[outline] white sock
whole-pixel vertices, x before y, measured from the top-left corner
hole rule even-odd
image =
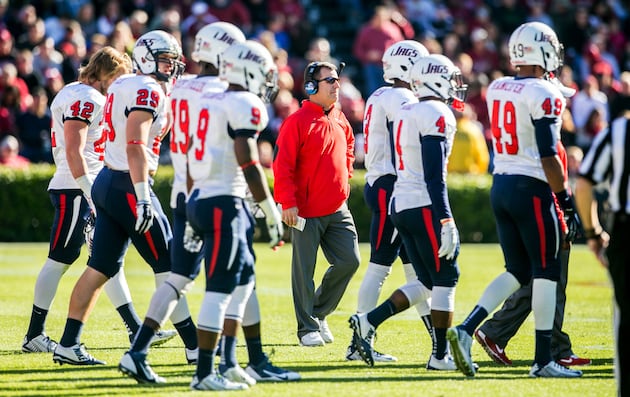
[[[534,278],[532,282],[532,310],[534,314],[535,324],[535,330],[551,330],[553,326],[556,304],[556,294],[557,282],[546,279],[538,278]]]
[[[478,302],[478,305],[484,308],[488,314],[493,311],[514,292],[521,286],[517,279],[510,272],[503,272],[492,281],[486,288]]]
[[[106,282],[104,286],[104,290],[115,308],[119,308],[121,306],[132,302],[132,298],[130,292],[126,279],[124,272],[124,268],[122,265],[117,274],[115,275]]]
[[[391,266],[386,266],[377,264],[370,262],[363,279],[359,291],[358,296],[357,313],[365,313],[370,311],[375,308],[379,298],[383,283],[391,271]]]
[[[45,263],[39,273],[36,282],[34,292],[34,305],[45,310],[49,310],[55,296],[61,278],[70,266],[49,258],[48,257]]]
[[[414,305],[414,307],[418,313],[421,319],[425,316],[430,315],[431,305],[431,295],[430,292],[427,298],[420,301]],[[411,263],[403,263],[403,267],[405,276],[407,283],[411,282],[418,279],[416,272]]]

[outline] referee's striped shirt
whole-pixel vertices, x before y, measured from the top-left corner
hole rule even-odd
[[[579,175],[589,180],[595,185],[606,181],[610,181],[609,195],[608,199],[612,212],[630,214],[630,119],[625,117],[619,117],[612,122],[609,127],[597,134],[579,169]]]

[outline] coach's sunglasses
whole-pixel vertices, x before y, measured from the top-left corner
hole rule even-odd
[[[339,78],[331,77],[325,77],[327,78],[323,78],[315,81],[319,82],[317,83],[324,81],[329,84],[333,85],[335,83],[339,81]]]

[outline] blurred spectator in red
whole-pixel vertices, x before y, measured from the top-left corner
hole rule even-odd
[[[14,44],[13,38],[10,32],[6,29],[0,27],[0,63],[7,62],[15,62],[16,60]]]
[[[17,129],[17,117],[20,112],[19,106],[20,96],[19,90],[14,86],[10,86],[0,91],[0,138],[7,134],[14,133]]]
[[[18,136],[22,144],[21,154],[33,163],[44,162],[49,163],[53,162],[51,147],[50,131],[51,119],[46,91],[43,88],[39,87],[32,92],[33,99],[32,104],[27,111],[17,117],[18,132]]]
[[[392,8],[385,6],[376,6],[373,14],[369,21],[363,24],[358,33],[353,44],[353,54],[359,61],[361,65],[364,79],[364,84],[362,91],[364,97],[368,96],[375,90],[384,84],[381,59],[385,50],[394,43],[405,39],[401,31],[399,26],[392,21]]]
[[[221,21],[229,22],[239,27],[247,37],[252,33],[252,28],[251,17],[249,9],[245,6],[241,0],[209,0],[209,12]]]
[[[0,166],[9,168],[18,169],[25,169],[29,167],[30,163],[27,158],[19,155],[19,142],[17,138],[12,135],[5,135],[0,141]]]
[[[350,78],[346,74],[340,73],[340,79],[339,102],[342,111],[350,123],[354,132],[356,140],[354,150],[355,157],[354,168],[364,168],[364,159],[365,157],[363,139],[363,117],[365,109],[365,101],[359,89],[355,86]]]
[[[18,75],[17,67],[12,63],[4,62],[6,63],[0,64],[0,92],[2,92],[10,87],[16,88],[19,95],[16,100],[16,105],[19,112],[25,111],[30,104],[32,99],[27,85]]]
[[[489,40],[488,33],[484,28],[475,28],[471,34],[471,40],[472,48],[466,52],[473,59],[473,71],[476,73],[490,74],[491,71],[499,69],[500,64],[499,57],[496,47],[493,42]]]
[[[598,132],[599,126],[599,118],[606,122],[608,119],[608,98],[599,88],[599,83],[595,76],[591,75],[586,78],[581,90],[576,95],[572,97],[571,108],[576,128],[576,144],[586,151],[591,143],[595,132]],[[599,114],[594,114],[594,110],[597,110]]]

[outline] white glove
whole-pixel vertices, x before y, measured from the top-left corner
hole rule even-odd
[[[202,249],[203,241],[199,235],[195,231],[188,221],[186,221],[184,234],[183,239],[183,245],[186,250],[192,253],[198,253]]]
[[[84,197],[85,197],[92,212],[96,213],[95,207],[91,197],[91,191],[93,183],[91,177],[85,174],[75,179],[75,180],[79,186],[83,193]]]
[[[135,230],[140,234],[144,234],[149,230],[153,223],[153,209],[151,203],[147,201],[138,201],[136,205],[136,210],[137,220],[135,226]]]
[[[270,198],[266,198],[266,199],[258,203],[259,206],[264,213],[268,232],[271,239],[270,243],[270,247],[274,249],[279,246],[283,245],[282,239],[284,232],[281,215],[276,206],[275,202]]]
[[[95,212],[91,211],[87,219],[83,229],[84,236],[88,252],[88,256],[91,256],[92,252],[93,241],[95,226],[95,221],[96,217]]]
[[[440,220],[442,224],[441,233],[441,245],[438,252],[438,257],[444,257],[445,255],[447,260],[450,260],[454,258],[456,249],[459,242],[459,234],[457,228],[453,219],[450,218]]]

